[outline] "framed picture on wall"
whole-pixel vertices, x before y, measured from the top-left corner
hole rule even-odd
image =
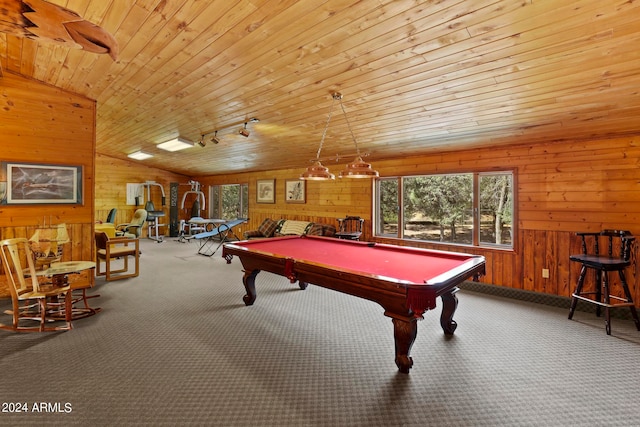
[[[257,180],[256,191],[256,203],[275,203],[275,179],[269,179],[267,180]]]
[[[3,162],[2,167],[6,177],[5,194],[2,204],[82,204],[83,200],[82,181],[82,166],[73,166]]]
[[[306,203],[306,182],[303,180],[285,180],[285,201],[288,203]]]

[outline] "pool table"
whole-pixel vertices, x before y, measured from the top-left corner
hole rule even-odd
[[[309,283],[373,301],[381,305],[385,310],[384,314],[392,319],[394,327],[395,351],[395,361],[400,372],[408,373],[414,363],[409,353],[417,335],[417,320],[422,318],[424,312],[436,308],[436,299],[440,297],[443,305],[440,322],[445,334],[452,335],[457,325],[453,318],[457,305],[456,293],[461,282],[471,278],[478,280],[479,276],[485,274],[485,260],[482,256],[373,243],[314,236],[285,236],[274,238],[251,240],[224,244],[223,256],[230,264],[234,255],[239,258],[244,268],[243,283],[247,293],[243,298],[245,305],[252,305],[256,299],[255,278],[260,271],[266,271],[286,277],[293,283],[297,281],[300,288],[305,289]]]

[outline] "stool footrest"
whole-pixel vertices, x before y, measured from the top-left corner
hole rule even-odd
[[[623,307],[627,307],[634,306],[634,302],[627,302],[627,300],[616,296],[610,295],[609,298],[622,302],[614,303],[609,303],[609,304],[599,301],[598,301],[593,298],[587,297],[583,295],[593,295],[596,293],[583,293],[580,295],[573,293],[572,297],[591,303],[604,307],[612,308]]]

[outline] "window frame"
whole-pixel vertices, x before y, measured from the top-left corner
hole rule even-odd
[[[222,197],[223,191],[223,187],[238,186],[239,188],[239,196],[240,198],[238,202],[239,213],[246,212],[248,217],[249,204],[248,195],[248,183],[230,183],[228,184],[214,184],[209,186],[209,201],[208,206],[211,217],[221,217],[217,219],[237,219],[235,218],[222,218],[223,206],[224,198]],[[214,206],[214,200],[217,200],[218,206]],[[216,192],[219,194],[215,197]]]
[[[517,245],[517,205],[517,168],[506,168],[504,169],[496,169],[472,171],[456,171],[437,173],[430,173],[381,177],[376,179],[373,188],[373,237],[384,239],[396,239],[410,243],[456,246],[467,248],[473,248],[492,249],[510,251],[516,251]],[[463,175],[468,174],[472,176],[473,195],[472,200],[472,216],[473,220],[472,243],[443,242],[432,240],[404,238],[405,221],[404,216],[404,184],[403,180],[408,178],[450,175]],[[493,175],[509,175],[511,179],[511,243],[503,244],[481,242],[480,234],[481,230],[480,193],[480,177]],[[381,208],[380,194],[382,182],[395,181],[397,192],[397,230],[395,234],[383,233],[384,221],[381,214]]]

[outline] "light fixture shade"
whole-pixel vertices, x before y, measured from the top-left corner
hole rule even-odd
[[[308,167],[305,172],[300,175],[300,179],[307,180],[331,180],[335,179],[335,175],[330,173],[327,168],[322,165],[320,161],[315,161],[314,164]]]
[[[148,154],[141,151],[136,151],[136,152],[129,154],[128,155],[129,158],[132,158],[136,160],[144,160],[153,157],[151,154]]]
[[[178,137],[160,144],[156,147],[168,151],[173,152],[189,148],[194,146],[194,143],[188,140]]]
[[[360,156],[357,156],[353,162],[347,165],[345,169],[339,173],[339,178],[370,178],[377,177],[380,175],[376,170],[372,169],[371,164],[364,162]]]

